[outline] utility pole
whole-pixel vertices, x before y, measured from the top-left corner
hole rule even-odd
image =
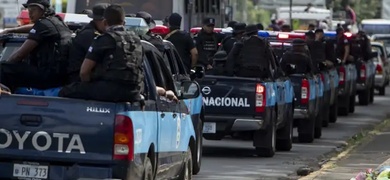
[[[289,5],[289,17],[290,25],[291,29],[293,29],[293,25],[292,12],[292,6],[293,0],[290,0]]]

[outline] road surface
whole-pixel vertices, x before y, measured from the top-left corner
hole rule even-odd
[[[390,95],[384,96],[375,95],[374,103],[367,106],[357,106],[355,112],[346,117],[339,117],[335,124],[330,124],[329,128],[323,128],[322,139],[317,139],[311,144],[304,144],[294,143],[291,152],[277,152],[273,158],[264,158],[256,157],[252,145],[251,141],[232,140],[228,139],[220,141],[204,141],[203,150],[204,151],[201,171],[198,175],[194,176],[194,180],[246,180],[252,179],[256,180],[265,179],[298,179],[296,173],[297,169],[304,167],[311,167],[318,168],[320,162],[326,159],[324,156],[341,149],[348,139],[359,132],[364,129],[371,128],[375,125],[384,120],[389,109],[390,105]],[[386,92],[390,92],[390,88],[387,88]]]

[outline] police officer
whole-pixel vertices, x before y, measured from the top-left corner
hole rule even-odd
[[[314,66],[314,71],[318,72],[320,71],[319,67],[321,63],[324,63],[325,59],[325,47],[322,42],[318,41],[315,41],[315,34],[313,31],[309,31],[305,33],[306,37],[306,43],[309,51],[310,57]]]
[[[294,39],[292,42],[292,50],[289,51],[284,54],[281,59],[281,63],[280,64],[283,71],[287,72],[287,67],[289,64],[295,66],[295,73],[300,74],[302,74],[311,73],[313,69],[312,66],[311,60],[307,53],[305,40],[300,39]]]
[[[232,36],[225,37],[222,41],[221,44],[221,50],[224,50],[228,55],[231,51],[231,50],[236,42],[241,40],[245,31],[246,24],[244,23],[237,23],[234,27]]]
[[[348,61],[353,61],[352,55],[351,57],[350,54],[350,43],[344,34],[344,29],[342,28],[337,28],[336,31],[336,50],[335,48],[336,53],[336,57],[338,58],[344,63]]]
[[[363,58],[363,60],[368,61],[370,58],[371,60],[371,52],[372,52],[370,39],[368,38],[367,34],[363,31],[359,31],[357,34],[357,38],[358,42],[360,45]]]
[[[97,36],[101,34],[105,31],[105,26],[103,22],[103,17],[105,9],[110,5],[107,3],[101,3],[95,5],[92,10],[92,13],[87,15],[93,19],[90,23],[81,29],[73,40],[72,45],[70,49],[69,60],[69,68],[68,66],[69,80],[71,82],[75,82],[80,81],[79,74],[81,66],[89,47],[91,46],[93,39]]]
[[[319,29],[315,30],[315,41],[321,42],[324,46],[324,51],[323,51],[325,58],[325,63],[327,67],[331,67],[335,64],[337,63],[336,58],[334,45],[332,41],[328,39],[325,39],[325,37],[323,29]]]
[[[61,86],[66,83],[66,69],[68,58],[69,46],[71,42],[71,32],[59,16],[55,15],[53,11],[49,8],[50,4],[48,0],[28,0],[24,6],[28,7],[30,18],[34,24],[29,33],[27,39],[20,48],[9,57],[8,62],[1,65],[1,73],[0,78],[2,83],[13,89],[17,87],[28,87],[42,89],[51,88]],[[29,56],[29,63],[22,62]]]
[[[140,39],[133,31],[126,31],[124,26],[125,14],[124,10],[121,6],[113,4],[107,7],[104,13],[104,22],[108,28],[103,35],[96,37],[90,48],[81,67],[80,74],[81,82],[75,83],[65,87],[60,91],[59,95],[63,97],[78,98],[111,102],[136,102],[142,100],[140,93],[143,89],[143,82],[144,76],[142,64],[143,55],[143,51]]]
[[[257,26],[252,24],[247,26],[245,30],[245,37],[243,37],[241,42],[236,42],[233,48],[229,54],[226,64],[226,71],[227,75],[235,75],[243,77],[257,77],[264,78],[269,77],[270,73],[269,71],[270,65],[270,61],[273,57],[271,49],[269,43],[264,39],[258,36],[258,31]]]
[[[152,16],[148,13],[144,11],[141,11],[136,13],[136,17],[141,18],[143,18],[148,25],[149,26],[149,31],[145,34],[140,36],[141,40],[144,40],[149,42],[155,46],[161,53],[164,53],[165,50],[162,37],[158,35],[154,34],[150,31],[150,29],[153,29],[156,25],[155,21],[154,21]]]
[[[202,65],[208,70],[212,69],[213,57],[214,55],[217,51],[218,47],[218,43],[220,43],[222,39],[222,37],[216,33],[214,31],[215,23],[215,19],[213,18],[206,18],[204,19],[203,20],[203,25],[201,30],[196,36],[196,46],[199,54],[198,63],[198,64]]]
[[[174,45],[180,56],[183,62],[186,67],[187,72],[190,72],[191,68],[195,66],[197,61],[198,56],[198,52],[195,46],[194,42],[189,33],[180,30],[182,16],[177,13],[173,13],[168,17],[169,28],[170,32],[163,38],[169,41]]]

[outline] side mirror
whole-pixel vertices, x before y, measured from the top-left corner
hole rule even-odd
[[[193,81],[183,81],[181,84],[181,94],[180,99],[192,99],[198,97],[200,94],[200,88],[199,84]]]
[[[291,74],[295,74],[296,72],[296,66],[293,64],[287,64],[286,69],[286,73],[290,75]]]
[[[190,71],[190,76],[191,80],[200,79],[202,79],[204,77],[205,71],[203,66],[199,65],[198,65],[194,67],[195,68]]]

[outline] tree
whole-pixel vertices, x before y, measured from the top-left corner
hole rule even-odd
[[[234,0],[233,4],[236,4],[236,12],[234,12],[234,19],[248,24],[254,24],[261,23],[265,25],[270,23],[271,14],[269,11],[262,9],[260,5],[255,5],[253,1],[254,0]]]

